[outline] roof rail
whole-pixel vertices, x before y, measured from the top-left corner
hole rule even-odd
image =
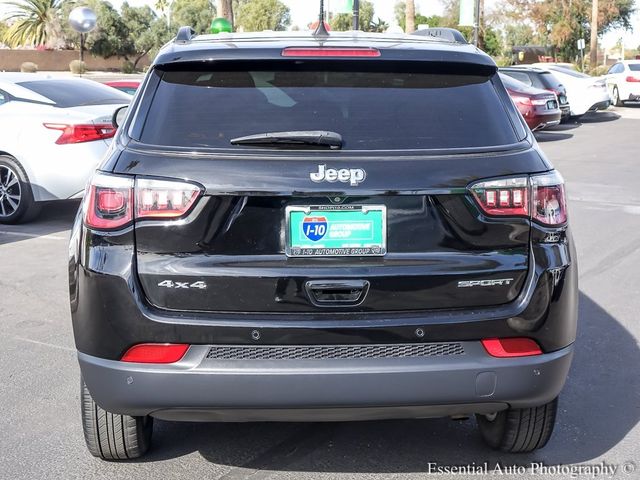
[[[433,28],[429,28],[419,29],[411,33],[413,34],[411,35],[428,36],[439,38],[447,41],[459,43],[468,43],[467,39],[464,36],[459,30],[453,28],[441,27],[435,27]]]
[[[196,31],[190,26],[182,26],[178,31],[174,41],[175,43],[184,44],[189,43],[196,35]]]

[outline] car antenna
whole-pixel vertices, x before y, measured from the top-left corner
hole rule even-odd
[[[313,36],[329,36],[329,32],[327,30],[325,26],[324,19],[324,0],[320,0],[320,5],[319,20],[318,25],[314,32],[313,31]]]

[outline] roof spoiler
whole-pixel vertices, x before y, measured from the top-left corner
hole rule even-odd
[[[463,43],[467,44],[468,42],[462,33],[458,30],[453,28],[439,27],[435,27],[433,28],[427,28],[419,29],[411,33],[413,34],[411,35],[428,36],[439,38],[451,42],[459,43]]]
[[[179,29],[173,43],[184,44],[189,43],[196,35],[196,31],[190,26],[183,26]]]

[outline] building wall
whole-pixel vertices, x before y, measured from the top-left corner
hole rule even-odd
[[[0,71],[20,71],[20,65],[25,62],[32,62],[37,65],[39,71],[68,71],[70,62],[79,58],[79,51],[71,50],[40,51],[38,50],[18,50],[0,49]],[[113,71],[119,71],[125,59],[122,57],[111,57],[106,59],[99,57],[95,57],[85,52],[84,59],[88,70]],[[145,56],[138,63],[138,68],[142,68],[150,64],[150,60]]]

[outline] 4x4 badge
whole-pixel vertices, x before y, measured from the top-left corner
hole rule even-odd
[[[359,168],[349,168],[337,169],[329,168],[325,165],[318,165],[318,172],[311,172],[309,176],[312,181],[318,183],[325,181],[332,183],[339,181],[339,182],[348,183],[352,186],[356,186],[366,179],[366,170]]]

